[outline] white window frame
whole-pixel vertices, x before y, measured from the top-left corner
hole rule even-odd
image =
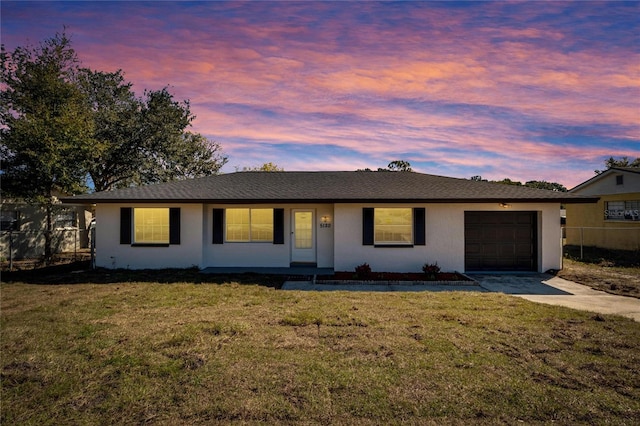
[[[413,246],[414,228],[413,208],[409,207],[382,207],[378,208],[374,208],[374,246],[393,246],[402,245]],[[409,219],[409,223],[398,223],[394,221],[394,215],[388,216],[382,213],[396,213],[395,219],[401,218],[402,214],[398,215],[397,213],[403,213],[405,210],[404,215],[408,214]],[[405,239],[381,238],[381,234],[386,233],[392,236],[397,233],[406,237]],[[405,232],[396,232],[400,228],[407,228]]]
[[[635,222],[640,221],[640,200],[613,200],[611,201],[606,201],[605,206],[604,217],[605,221],[612,221]],[[615,205],[613,209],[611,205]]]
[[[167,207],[137,207],[133,209],[133,239],[132,243],[140,245],[151,244],[170,244],[170,209]],[[157,211],[162,211],[166,212],[166,221],[163,217],[159,223],[139,223],[139,221],[146,220],[157,220],[153,218],[145,217],[142,213],[150,213],[152,210]],[[147,227],[152,228],[144,230],[144,236],[141,237],[140,233],[143,232],[140,228]],[[162,237],[166,234],[166,238]]]
[[[273,243],[274,223],[274,208],[245,208],[227,208],[225,216],[225,242],[230,243]],[[230,223],[231,211],[247,211],[248,215],[247,222],[235,223]],[[229,237],[236,232],[229,232],[230,226],[246,226],[248,229],[240,231],[241,235],[246,234],[246,238]],[[258,211],[268,211],[268,216],[271,222],[258,222]],[[268,238],[259,236],[260,234],[264,235],[268,235]]]

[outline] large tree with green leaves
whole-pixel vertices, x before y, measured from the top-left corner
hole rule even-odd
[[[125,81],[122,71],[108,73],[83,69],[80,74],[80,86],[93,112],[95,148],[88,163],[87,172],[96,191],[203,176],[217,173],[227,161],[219,145],[198,134],[187,131],[194,118],[187,101],[181,102],[175,101],[172,94],[165,88],[155,91],[145,91],[143,98],[136,97],[129,82]]]
[[[10,196],[41,204],[46,208],[45,259],[49,260],[52,256],[51,233],[53,225],[52,213],[56,192],[77,193],[86,191],[86,159],[92,149],[93,122],[82,93],[77,85],[78,60],[68,38],[63,32],[35,47],[19,47],[9,53],[2,46],[1,55],[1,71],[0,117],[2,124],[0,131],[0,160],[2,164],[2,187],[3,197]]]
[[[188,129],[194,119],[188,101],[177,102],[167,88],[145,91],[143,97],[137,97],[121,71],[106,73],[82,68],[69,38],[63,32],[35,47],[19,47],[8,53],[3,46],[1,51],[0,138],[0,160],[2,167],[2,187],[3,195],[43,204],[47,210],[45,259],[51,259],[52,211],[56,193],[73,194],[85,192],[92,186],[96,191],[215,174],[227,161],[219,145]]]

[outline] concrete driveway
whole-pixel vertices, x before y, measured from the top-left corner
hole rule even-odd
[[[301,290],[324,291],[340,290],[347,291],[465,291],[498,292],[520,297],[535,302],[561,306],[598,313],[620,315],[640,321],[640,299],[613,295],[579,284],[546,274],[527,274],[474,274],[469,276],[477,281],[478,285],[467,286],[423,285],[335,284],[317,284],[307,281],[288,281],[283,284],[282,289],[287,290]]]
[[[628,317],[640,322],[640,299],[629,297],[619,296],[596,290],[580,284],[547,274],[515,275],[485,275],[472,275],[484,289],[494,292],[500,292],[520,297],[535,302],[557,305],[604,314],[613,314]]]

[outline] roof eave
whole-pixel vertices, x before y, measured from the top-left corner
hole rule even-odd
[[[264,204],[270,203],[287,204],[324,204],[328,203],[339,204],[351,203],[356,204],[371,204],[375,203],[384,204],[413,203],[431,203],[435,204],[452,203],[458,204],[471,203],[554,203],[570,204],[591,203],[598,203],[599,197],[523,198],[522,198],[499,197],[499,198],[416,198],[407,199],[383,198],[378,199],[374,198],[323,199],[319,198],[315,199],[178,199],[174,198],[144,199],[104,199],[98,198],[81,200],[73,198],[61,198],[62,203],[79,205],[96,204],[124,204],[128,203],[147,204]]]

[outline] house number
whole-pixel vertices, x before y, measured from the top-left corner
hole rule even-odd
[[[320,228],[331,228],[331,223],[320,223]]]

